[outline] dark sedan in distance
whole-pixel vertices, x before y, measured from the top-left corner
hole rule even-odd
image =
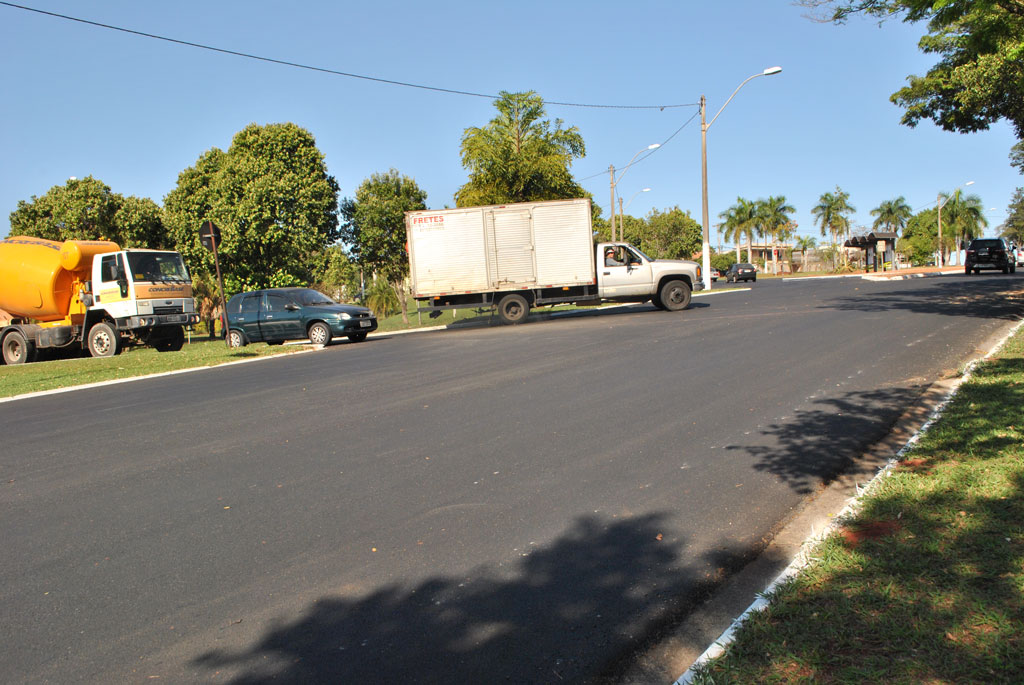
[[[731,265],[724,275],[727,282],[734,282],[750,280],[756,282],[756,269],[752,264],[746,263],[736,263]]]
[[[368,308],[355,305],[339,304],[326,295],[310,288],[276,288],[235,294],[227,304],[227,339],[229,346],[238,347],[257,342],[280,344],[287,340],[309,339],[313,344],[328,345],[335,336],[346,336],[351,342],[361,342],[378,326],[377,319]]]

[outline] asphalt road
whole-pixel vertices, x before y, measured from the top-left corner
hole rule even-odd
[[[0,681],[6,682],[403,682],[581,682],[607,674],[649,636],[680,618],[726,576],[754,556],[791,512],[884,432],[930,380],[956,371],[987,340],[1024,315],[1024,276],[945,277],[880,283],[854,279],[754,283],[750,290],[700,297],[682,314],[642,306],[525,324],[378,338],[311,353],[0,404],[0,607]]]

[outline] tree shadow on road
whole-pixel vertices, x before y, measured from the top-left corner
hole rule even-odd
[[[906,312],[960,316],[1009,321],[1019,320],[1024,314],[1024,279],[1015,276],[1003,277],[997,278],[972,277],[968,280],[952,278],[948,281],[910,289],[890,289],[883,292],[873,292],[866,287],[861,288],[862,295],[832,299],[823,308],[867,312]]]
[[[683,560],[684,543],[668,529],[668,514],[653,514],[624,520],[588,516],[580,519],[549,547],[526,554],[513,569],[486,568],[473,571],[473,578],[437,577],[413,587],[387,585],[359,598],[322,597],[298,621],[273,627],[258,644],[239,652],[216,650],[199,657],[192,666],[208,673],[233,674],[235,683],[281,682],[394,683],[591,682],[609,671],[622,656],[637,648],[651,630],[687,608],[678,606],[684,599],[703,596],[719,578],[706,568],[727,559]],[[742,550],[732,557],[738,565]]]

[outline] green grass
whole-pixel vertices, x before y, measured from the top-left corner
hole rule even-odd
[[[22,394],[191,368],[210,366],[257,357],[291,353],[307,349],[307,345],[270,346],[265,344],[255,344],[239,349],[228,349],[222,340],[210,341],[205,337],[199,338],[193,337],[191,343],[186,343],[181,352],[160,352],[148,347],[133,347],[112,358],[79,358],[37,362],[14,366],[0,365],[0,397],[10,397]]]
[[[1024,330],[993,359],[979,366],[938,420],[892,472],[869,491],[856,514],[816,549],[813,563],[774,594],[770,606],[747,619],[727,653],[699,672],[696,683],[865,683],[1020,682],[1024,668],[1024,409]]]

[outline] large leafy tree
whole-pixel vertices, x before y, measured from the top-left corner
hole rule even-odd
[[[906,202],[904,196],[884,201],[876,208],[871,210],[871,215],[876,217],[872,225],[873,229],[883,228],[887,231],[897,233],[902,230],[913,213],[912,209]]]
[[[820,227],[822,236],[831,235],[834,255],[837,248],[838,238],[849,233],[850,223],[849,215],[856,211],[854,207],[849,204],[849,194],[837,186],[834,192],[827,192],[821,195],[818,204],[811,210],[816,222]]]
[[[673,259],[690,258],[701,249],[703,238],[702,227],[689,213],[676,206],[664,211],[653,209],[646,218],[647,229],[640,246],[649,256],[658,259]]]
[[[591,197],[573,178],[570,169],[573,159],[585,157],[584,141],[577,127],[563,128],[563,121],[557,118],[553,123],[546,118],[542,98],[533,91],[514,93],[502,91],[494,103],[499,114],[485,126],[466,128],[461,143],[461,158],[463,166],[469,171],[469,180],[455,192],[456,205],[460,207],[532,201]]]
[[[105,183],[91,176],[80,179],[70,179],[63,185],[54,186],[41,197],[32,197],[30,201],[19,201],[17,208],[10,216],[11,232],[15,235],[26,235],[58,241],[75,239],[82,240],[106,239],[116,242],[123,247],[164,248],[168,243],[168,236],[161,219],[160,209],[151,199],[116,194]]]
[[[802,0],[801,4],[823,10],[820,18],[842,24],[852,15],[863,14],[884,20],[900,16],[904,22],[927,22],[928,32],[920,39],[919,46],[923,52],[938,56],[939,60],[924,76],[909,76],[909,84],[892,95],[891,100],[906,110],[901,122],[912,127],[923,119],[930,119],[946,130],[964,133],[987,129],[994,122],[1005,119],[1015,128],[1018,139],[1024,138],[1024,3],[1019,0]]]
[[[937,232],[937,208],[932,207],[912,216],[908,221],[897,249],[915,266],[927,265],[933,262],[936,254],[938,245]],[[944,234],[944,250],[953,245],[953,240],[949,234]]]
[[[387,172],[374,174],[359,186],[354,199],[346,198],[342,203],[342,213],[345,219],[342,235],[357,263],[389,284],[397,297],[404,322],[408,323],[405,283],[409,268],[406,250],[405,212],[425,209],[426,194],[414,180],[392,169]]]
[[[226,289],[234,292],[259,288],[309,284],[317,281],[322,252],[339,238],[338,217],[338,184],[327,172],[326,165],[311,133],[293,123],[262,125],[252,124],[236,134],[227,153],[214,148],[203,154],[194,166],[180,173],[177,186],[164,200],[165,222],[178,248],[194,263],[209,271],[213,266],[212,258],[199,244],[198,229],[205,220],[213,220],[223,235],[219,253]]]
[[[1024,189],[1017,188],[1008,208],[1008,215],[1006,220],[1000,227],[1001,235],[1011,240],[1018,245],[1024,244]]]

